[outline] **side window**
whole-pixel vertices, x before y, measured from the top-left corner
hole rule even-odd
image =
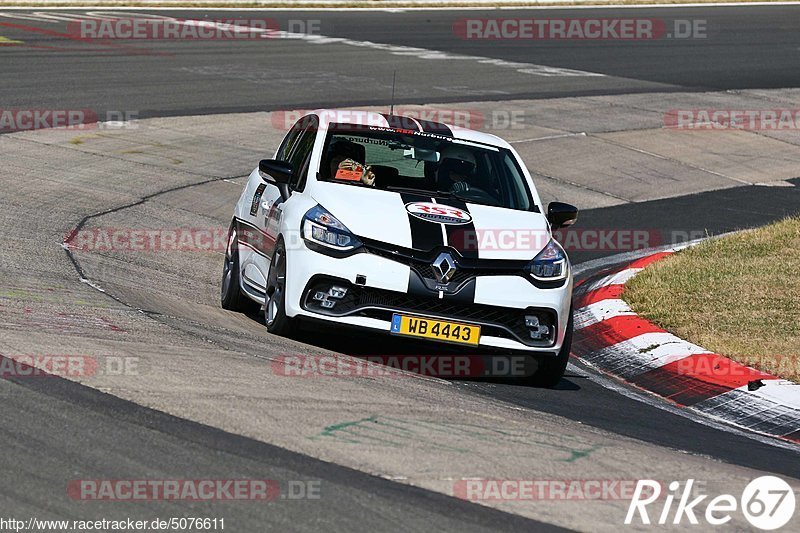
[[[311,156],[311,152],[309,151],[301,167],[297,180],[293,180],[292,189],[301,192],[304,190],[307,179],[310,164]]]
[[[295,148],[289,159],[293,170],[293,178],[290,184],[295,189],[302,176],[302,169],[312,150],[316,134],[316,131],[306,131],[296,143]]]
[[[307,124],[310,116],[304,116],[295,123],[284,138],[276,154],[276,159],[284,161],[287,161],[297,140]]]
[[[292,166],[293,170],[293,178],[290,184],[293,190],[302,190],[305,184],[307,174],[310,160],[310,155],[312,151],[318,130],[316,116],[311,115],[304,118],[305,124],[305,128],[300,137],[294,144],[294,148],[288,159]]]
[[[517,167],[511,154],[506,152],[501,154],[502,164],[498,169],[500,172],[502,186],[505,190],[503,196],[506,196],[508,205],[515,209],[528,210],[531,205],[530,195],[527,189],[525,179]]]

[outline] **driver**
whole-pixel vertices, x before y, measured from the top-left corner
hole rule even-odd
[[[352,172],[361,172],[360,178],[355,179],[368,186],[374,186],[375,176],[370,166],[365,166],[365,151],[363,146],[351,141],[344,139],[340,139],[333,142],[329,148],[329,167],[330,177],[335,179],[340,170]]]
[[[469,191],[475,179],[476,159],[474,155],[470,150],[462,146],[455,145],[446,147],[441,153],[441,160],[437,169],[437,186],[439,190],[448,191],[456,193]]]

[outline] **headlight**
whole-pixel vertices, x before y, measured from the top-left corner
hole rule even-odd
[[[319,205],[318,205],[308,211],[304,216],[302,224],[302,230],[303,238],[309,243],[322,246],[339,251],[347,251],[352,250],[361,246],[360,240],[354,235],[337,219],[330,213]]]
[[[564,251],[558,243],[551,239],[543,250],[533,259],[529,265],[529,272],[534,279],[541,281],[560,281],[567,277],[569,267],[567,257]]]

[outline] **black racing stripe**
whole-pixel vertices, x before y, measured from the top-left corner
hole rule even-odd
[[[420,131],[420,127],[416,121],[409,117],[385,114],[382,114],[388,123],[389,127],[396,129],[403,129],[415,131]]]
[[[478,259],[478,241],[475,227],[472,221],[466,224],[454,225],[449,224],[445,225],[448,241],[448,245],[455,249],[465,258],[474,259]],[[468,205],[463,201],[453,198],[437,198],[435,202],[450,206],[469,213]]]
[[[447,125],[440,123],[421,119],[417,119],[421,127],[423,132],[437,134],[446,136],[453,137],[453,134],[451,130]]]
[[[426,221],[407,213],[411,232],[412,244],[413,249],[427,252],[437,247],[445,245],[440,224]],[[431,202],[431,197],[427,197],[409,193],[401,193],[401,197],[404,204],[412,202]]]

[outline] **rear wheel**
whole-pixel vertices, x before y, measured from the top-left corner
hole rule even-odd
[[[240,286],[240,267],[238,245],[238,236],[234,225],[229,231],[228,242],[226,248],[220,294],[221,305],[224,309],[241,312],[253,311],[257,305],[254,302],[242,294]]]
[[[267,287],[265,303],[265,321],[268,332],[282,336],[291,337],[297,332],[296,320],[289,318],[285,312],[286,263],[286,253],[283,241],[278,241],[271,263],[267,279]]]
[[[538,366],[537,371],[527,380],[530,385],[540,387],[551,388],[556,386],[560,381],[565,373],[569,358],[571,347],[574,326],[572,309],[570,309],[566,332],[562,348],[556,356],[541,356],[537,358]]]

